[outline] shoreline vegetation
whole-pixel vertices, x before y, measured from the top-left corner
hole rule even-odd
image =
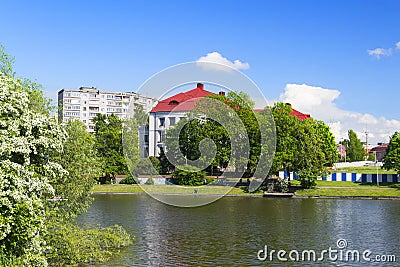
[[[376,184],[368,183],[358,183],[335,181],[337,182],[323,181],[318,180],[315,188],[309,189],[297,189],[293,197],[296,198],[344,198],[355,199],[359,198],[364,199],[400,199],[400,183],[382,184],[378,187]],[[131,185],[95,185],[92,192],[94,194],[142,194],[146,193],[143,189],[154,194],[189,195],[194,195],[194,189],[198,189],[196,195],[211,195],[226,194],[226,196],[263,197],[263,191],[257,191],[250,194],[245,186],[232,188],[229,192],[229,187],[220,186],[181,187],[166,185],[140,185],[135,184]],[[293,186],[299,186],[299,181],[291,181]]]

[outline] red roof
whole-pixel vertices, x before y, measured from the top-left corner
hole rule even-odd
[[[371,149],[370,149],[369,153],[377,152],[378,153],[386,153],[386,151],[388,147],[389,144],[382,144],[380,145],[379,145]]]
[[[305,114],[298,111],[292,108],[292,112],[290,112],[290,115],[292,115],[296,117],[297,118],[302,121],[310,118],[310,114]]]
[[[204,90],[204,84],[198,83],[196,88],[186,92],[177,94],[166,99],[159,101],[158,104],[149,112],[160,112],[183,111],[189,111],[193,109],[197,101],[201,98],[209,95],[214,93]]]
[[[298,119],[302,121],[310,118],[310,114],[305,114],[298,111],[292,108],[292,112],[291,110],[290,115],[292,115],[296,117]],[[260,112],[264,109],[254,109],[254,112]],[[291,104],[287,103],[285,104],[289,105]]]
[[[161,112],[182,111],[189,111],[193,109],[196,103],[200,98],[205,97],[214,93],[204,90],[204,84],[198,83],[196,88],[189,91],[183,93],[179,93],[175,95],[160,101],[158,103],[150,112]],[[292,108],[292,112],[290,114],[303,121],[304,120],[310,118],[310,114],[305,114],[298,111]],[[255,109],[254,112],[259,112],[263,109]],[[290,105],[289,103],[286,104]]]

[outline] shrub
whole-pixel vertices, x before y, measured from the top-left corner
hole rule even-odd
[[[151,158],[140,158],[136,166],[134,171],[134,175],[138,176],[141,175],[157,175],[159,171],[160,167],[159,165],[157,167],[157,161],[159,163],[158,159],[154,157],[149,157]]]
[[[149,177],[145,183],[147,185],[154,185],[154,181],[150,176],[150,179]]]
[[[213,178],[206,178],[206,184],[210,184],[214,182],[216,180]]]
[[[184,165],[183,167],[179,168],[177,168],[175,172],[172,175],[173,179],[174,177],[175,184],[182,185],[198,186],[204,184],[204,182],[206,174],[204,171],[200,171],[198,168],[188,165]]]
[[[53,221],[49,226],[53,228],[46,240],[49,247],[45,252],[50,265],[60,266],[71,265],[81,265],[90,263],[103,262],[109,259],[119,252],[121,248],[130,244],[132,240],[131,236],[120,226],[115,225],[105,228],[97,227],[89,229],[82,228],[71,222],[67,221]]]
[[[135,178],[133,176],[129,175],[129,176],[123,179],[118,183],[120,184],[137,184],[137,182]]]
[[[301,185],[304,188],[311,188],[315,187],[317,178],[318,176],[318,172],[311,169],[305,169],[300,171],[299,171],[297,175]]]

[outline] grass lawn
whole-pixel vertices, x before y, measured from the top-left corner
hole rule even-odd
[[[362,167],[351,167],[339,168],[334,171],[337,172],[342,172],[353,173],[372,174],[376,174],[376,167],[374,166],[364,166]],[[378,167],[378,173],[381,174],[396,174],[396,171],[392,170],[385,170],[380,167]]]
[[[400,197],[400,183],[394,184],[382,184],[378,187],[376,184],[366,183],[343,182],[339,181],[334,182],[328,181],[317,181],[317,186],[313,189],[303,189],[295,191],[297,196],[323,196],[364,197]],[[231,188],[222,186],[209,186],[191,187],[164,185],[96,185],[93,189],[93,193],[144,193],[144,188],[147,192],[165,194],[192,194],[195,188],[198,190],[198,194],[217,194],[240,195],[249,195],[245,187],[233,188],[230,192],[226,192]],[[291,181],[292,185],[299,185],[299,181]],[[260,191],[253,194],[259,195],[263,193]]]
[[[325,181],[317,181],[317,186],[313,189],[305,189],[296,191],[296,195],[301,196],[335,196],[364,197],[400,197],[400,183],[392,184],[382,184],[378,187],[376,184],[366,183],[341,182],[339,181],[335,182]],[[292,184],[300,184],[297,180]]]
[[[198,194],[248,194],[245,187],[232,188],[232,191],[226,192],[231,188],[223,186],[210,186],[188,187],[181,186],[161,185],[142,185],[140,186],[135,184],[133,185],[95,185],[92,192],[95,193],[143,193],[145,189],[148,192],[154,193],[179,194],[192,194],[195,188],[198,190]],[[254,194],[260,194],[263,192],[258,192]]]

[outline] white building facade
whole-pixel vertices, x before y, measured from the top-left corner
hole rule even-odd
[[[156,106],[150,111],[149,116],[148,141],[148,156],[159,156],[159,154],[164,147],[164,137],[167,129],[173,126],[186,116],[186,113],[193,109],[197,99],[204,97],[212,93],[208,91],[204,90],[204,84],[198,83],[196,88],[186,92],[174,95],[158,102]]]

